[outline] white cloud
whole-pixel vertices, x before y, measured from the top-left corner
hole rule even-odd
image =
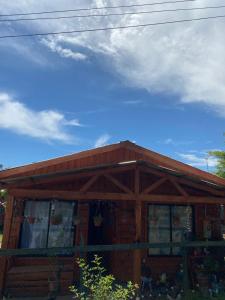
[[[170,145],[174,146],[189,145],[194,143],[195,142],[190,140],[184,141],[175,140],[177,141],[173,140],[175,139],[170,138],[166,138],[165,140],[161,141],[158,142],[161,144]]]
[[[62,47],[57,41],[57,40],[53,38],[48,38],[50,39],[44,39],[43,42],[45,44],[50,48],[52,52],[54,52],[58,53],[61,57],[74,59],[75,60],[85,60],[87,56],[79,52],[72,51],[71,49]]]
[[[141,100],[125,100],[123,103],[127,105],[135,105],[133,106],[141,104],[144,102]]]
[[[96,141],[94,147],[95,145],[95,148],[101,147],[106,145],[110,139],[112,137],[108,134],[104,134],[100,136]]]
[[[214,168],[217,164],[217,159],[211,156],[210,156],[206,153],[199,152],[199,154],[187,153],[178,153],[178,154],[182,159],[186,163],[192,166],[197,167],[201,167],[205,169],[210,168]]]
[[[64,115],[56,111],[52,110],[48,110],[36,111],[29,108],[21,102],[16,100],[7,93],[0,93],[0,109],[1,113],[0,120],[0,128],[10,130],[16,133],[44,140],[51,141],[59,141],[63,142],[68,143],[74,142],[74,138],[66,131],[66,126],[81,126],[78,120],[74,119],[70,120],[67,120]]]
[[[165,93],[179,96],[181,103],[199,103],[205,107],[209,107],[225,118],[225,57],[224,53],[225,45],[224,27],[225,23],[224,19],[203,21],[184,23],[162,26],[147,27],[143,28],[68,35],[61,35],[39,40],[61,56],[77,60],[86,58],[89,53],[96,54],[100,61],[104,61],[104,66],[119,74],[127,84],[156,93]],[[210,9],[193,11],[153,14],[134,15],[130,16],[68,19],[24,23],[19,27],[20,31],[39,32],[63,31],[79,29],[150,23],[193,18],[221,14],[221,10]],[[110,5],[116,5],[114,0],[76,0],[76,7],[73,0],[55,1],[53,7],[51,1],[39,0],[24,0],[12,1],[0,0],[2,13],[36,11]],[[200,1],[163,5],[164,10],[181,7],[191,8],[211,5],[211,0],[198,0]],[[162,7],[154,6],[142,10],[162,9]],[[215,0],[213,5],[220,5],[220,1]],[[129,0],[125,0],[122,4],[130,4]],[[143,3],[143,0],[136,0],[135,3]],[[13,28],[18,30],[18,24]],[[115,11],[122,12],[122,8]],[[104,10],[100,12],[109,12]]]

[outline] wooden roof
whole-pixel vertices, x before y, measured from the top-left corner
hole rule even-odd
[[[137,145],[129,141],[122,141],[122,142],[73,154],[40,162],[1,171],[0,174],[0,182],[10,178],[18,178],[20,177],[51,173],[73,169],[77,169],[91,167],[96,167],[107,164],[113,164],[131,161],[146,161],[159,167],[168,168],[169,170],[176,171],[185,175],[193,177],[193,178],[220,186],[225,187],[225,179],[219,177],[215,175],[188,165]]]

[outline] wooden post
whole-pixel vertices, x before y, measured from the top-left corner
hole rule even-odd
[[[141,236],[142,230],[141,232],[142,216],[142,203],[139,198],[140,186],[140,172],[138,168],[135,171],[135,193],[136,197],[135,206],[135,242],[140,243],[141,241]],[[141,250],[134,250],[133,272],[133,279],[134,283],[136,283],[140,285],[141,277]]]
[[[188,300],[188,292],[189,286],[188,269],[188,250],[186,246],[186,244],[185,242],[183,249],[182,248],[183,252],[183,267],[184,271],[183,276],[183,282],[184,298],[186,300]]]
[[[13,214],[14,203],[14,199],[12,196],[8,196],[7,198],[6,205],[5,218],[4,222],[3,235],[2,244],[1,248],[8,248],[9,243],[10,239],[10,235],[11,231]],[[0,257],[0,297],[2,297],[3,293],[5,279],[7,268],[7,264],[8,258],[6,257]]]

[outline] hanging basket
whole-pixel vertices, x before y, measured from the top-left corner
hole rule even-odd
[[[93,220],[94,224],[96,227],[100,227],[103,221],[103,218],[101,214],[94,216]]]
[[[51,224],[53,225],[57,225],[61,224],[63,219],[61,214],[57,215],[55,215],[51,217]]]
[[[180,224],[180,217],[178,216],[174,216],[173,219],[173,223],[175,226],[179,226]]]
[[[30,216],[30,217],[27,218],[27,219],[29,223],[30,224],[34,224],[35,222],[35,217]]]
[[[80,216],[76,215],[74,218],[73,223],[75,226],[79,225],[81,221]]]

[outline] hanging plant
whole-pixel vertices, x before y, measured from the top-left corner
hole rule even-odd
[[[155,215],[154,215],[151,220],[151,222],[153,225],[157,225],[158,223],[159,218]]]
[[[74,218],[73,223],[75,226],[79,225],[81,221],[79,214],[78,216],[77,214]]]
[[[35,222],[35,217],[31,216],[30,216],[26,219],[28,219],[29,224],[34,224]]]
[[[180,217],[177,215],[176,214],[173,218],[173,223],[175,226],[179,226],[180,224]]]
[[[59,215],[55,215],[51,217],[51,224],[53,225],[57,225],[61,224],[63,219],[61,214],[57,214]]]
[[[97,227],[101,226],[102,222],[103,222],[103,218],[101,214],[99,213],[98,215],[94,216],[93,221],[95,226]]]

